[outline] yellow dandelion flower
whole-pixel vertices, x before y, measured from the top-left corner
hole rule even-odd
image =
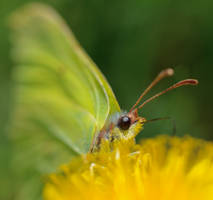
[[[108,149],[107,145],[98,152],[86,155],[73,161],[69,164],[61,167],[60,173],[50,175],[48,183],[46,183],[43,194],[45,200],[73,200],[71,199],[82,200],[88,199],[97,200],[127,200],[131,199],[154,200],[213,200],[213,143],[189,137],[182,138],[163,136],[159,136],[158,138],[143,140],[139,146],[131,142],[114,144],[113,151]]]

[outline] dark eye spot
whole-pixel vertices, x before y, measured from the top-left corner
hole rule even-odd
[[[128,116],[124,116],[122,117],[118,120],[118,124],[117,125],[120,129],[125,130],[129,129],[129,128],[131,124],[131,120]]]

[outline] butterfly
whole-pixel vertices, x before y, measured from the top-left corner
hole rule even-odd
[[[122,111],[110,86],[104,76],[80,46],[70,29],[59,15],[51,7],[38,3],[34,3],[21,8],[13,14],[10,20],[12,29],[12,55],[16,65],[13,72],[15,98],[11,129],[13,139],[16,145],[16,155],[19,159],[18,168],[27,170],[33,173],[44,174],[53,171],[61,164],[69,161],[73,156],[90,152],[98,151],[101,145],[102,141],[125,140],[134,139],[137,134],[142,130],[143,126],[148,120],[138,115],[138,111],[147,103],[170,90],[187,84],[195,85],[199,82],[193,79],[187,79],[179,82],[148,99],[141,104],[140,103],[142,99],[149,91],[156,84],[165,77],[173,75],[173,70],[170,68],[162,71],[147,88],[139,98],[134,106],[128,112]]]

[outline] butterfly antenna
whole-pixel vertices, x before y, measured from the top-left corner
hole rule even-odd
[[[143,107],[144,107],[144,105],[160,96],[166,93],[171,90],[172,90],[181,86],[188,85],[196,85],[198,84],[198,80],[194,79],[187,79],[183,80],[175,84],[161,92],[158,93],[145,101],[137,108],[140,109]]]
[[[132,107],[130,110],[130,112],[132,112],[136,106],[140,103],[141,99],[149,92],[152,87],[156,85],[159,81],[166,77],[171,76],[174,74],[174,70],[172,68],[168,68],[164,70],[159,73],[158,75],[145,90],[141,95],[136,102]]]

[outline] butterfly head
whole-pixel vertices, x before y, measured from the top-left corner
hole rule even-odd
[[[121,114],[116,123],[116,124],[115,128],[120,130],[117,130],[120,134],[121,135],[120,138],[127,139],[135,138],[136,135],[142,130],[143,126],[146,121],[146,119],[142,117],[138,116],[138,109],[136,109],[132,111],[124,114]]]
[[[143,129],[143,126],[146,121],[146,119],[142,117],[138,116],[138,109],[134,109],[133,111],[129,112],[122,112],[116,113],[110,117],[107,121],[105,125],[101,130],[94,138],[94,140],[90,150],[92,152],[97,151],[100,147],[103,140],[104,140],[110,143],[117,141],[127,141],[135,138],[138,133]]]

